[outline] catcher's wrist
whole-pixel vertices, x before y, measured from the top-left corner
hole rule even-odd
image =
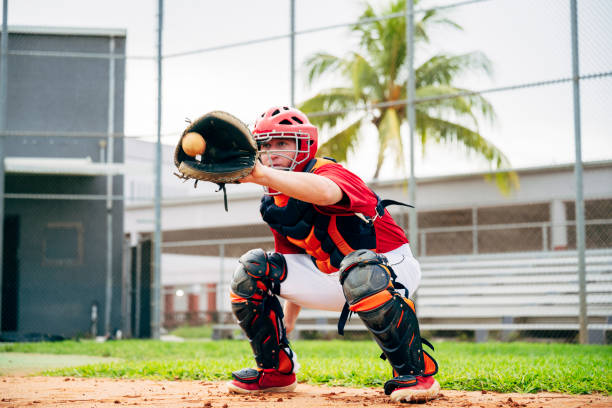
[[[266,175],[268,168],[259,163],[257,163],[252,171],[249,175],[239,181],[244,182],[252,183],[264,186],[267,186],[268,178]]]

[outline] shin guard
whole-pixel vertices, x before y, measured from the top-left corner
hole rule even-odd
[[[393,368],[394,376],[408,375],[419,376],[430,376],[437,373],[437,363],[423,348],[422,343],[430,345],[426,340],[421,338],[418,323],[413,304],[409,299],[403,298],[398,294],[394,294],[391,298],[379,306],[369,310],[355,310],[374,336],[376,341],[382,349],[384,355]]]
[[[342,261],[340,278],[347,303],[351,312],[356,312],[373,335],[393,369],[394,377],[401,376],[431,376],[437,373],[437,363],[422,347],[423,342],[431,347],[428,341],[421,338],[413,301],[402,296],[393,286],[393,273],[383,257],[369,250],[359,250],[350,254]]]
[[[231,285],[231,296],[232,310],[249,341],[254,354],[258,369],[275,369],[282,373],[290,373],[294,371],[294,355],[289,345],[283,320],[283,311],[278,299],[271,291],[276,291],[281,280],[277,279],[273,283],[270,271],[279,276],[286,276],[286,268],[282,259],[277,256],[269,257],[263,250],[252,250],[240,258],[239,265],[234,274]]]

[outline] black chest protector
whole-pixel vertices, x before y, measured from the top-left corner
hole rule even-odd
[[[264,196],[261,202],[260,211],[264,220],[269,226],[296,246],[304,249],[307,254],[311,255],[318,268],[325,273],[331,273],[337,271],[343,258],[348,254],[358,249],[365,249],[376,250],[376,235],[373,221],[358,216],[352,213],[328,215],[318,211],[313,204],[291,198],[282,203],[280,199],[275,200],[274,196]],[[303,172],[312,172],[319,166],[332,162],[326,159],[312,159],[304,169]],[[384,213],[384,208],[380,199],[376,209],[381,217]]]

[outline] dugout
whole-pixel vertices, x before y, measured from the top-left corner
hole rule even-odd
[[[4,222],[1,304],[1,336],[20,338],[32,333],[70,337],[94,333],[101,335],[121,328],[123,249],[123,200],[108,200],[109,195],[121,196],[123,189],[123,158],[125,52],[126,30],[34,27],[9,27],[7,73],[6,130],[2,139],[2,178],[5,188],[2,215]]]

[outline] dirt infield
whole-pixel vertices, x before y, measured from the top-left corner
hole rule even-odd
[[[405,407],[406,404],[391,403],[380,389],[360,389],[318,386],[299,384],[296,392],[252,395],[245,396],[226,393],[224,383],[196,381],[164,381],[100,379],[57,377],[13,377],[0,377],[0,407],[115,407],[124,405],[147,407],[216,407],[220,408],[241,407],[259,407],[263,408],[286,407],[304,408],[327,407]],[[580,396],[549,393],[529,394],[501,394],[486,392],[468,392],[443,390],[440,398],[422,405],[430,407],[475,407],[490,408],[521,407],[528,408],[551,407],[561,408],[594,407],[612,407],[612,397],[600,395],[588,395]]]

